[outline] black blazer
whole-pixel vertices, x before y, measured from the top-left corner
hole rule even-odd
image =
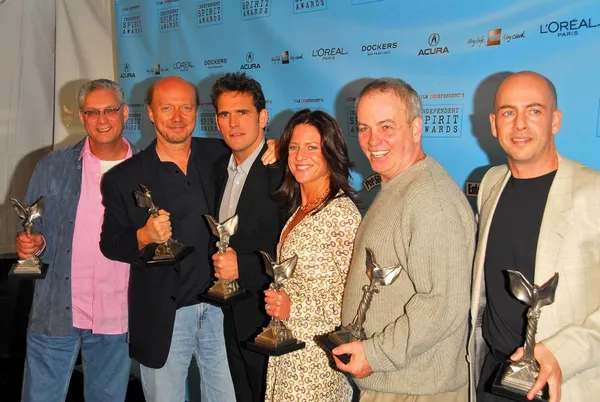
[[[153,202],[162,209],[169,210],[169,201],[175,195],[163,193],[158,176],[159,162],[155,153],[156,140],[143,151],[111,169],[104,175],[101,186],[105,210],[100,241],[100,249],[107,258],[131,264],[129,287],[129,322],[130,356],[145,366],[155,368],[164,366],[169,352],[177,304],[171,297],[176,294],[176,277],[177,266],[146,266],[143,262],[152,256],[155,246],[149,246],[139,253],[136,232],[140,227],[144,226],[148,216],[147,211],[137,206],[133,192],[140,189],[139,182],[151,189]],[[216,139],[193,138],[194,158],[208,207],[210,212],[214,209],[215,193],[215,185],[214,166],[217,159],[230,151],[224,142]],[[197,250],[197,255],[207,259],[205,266],[209,269],[209,243],[204,250]]]
[[[230,239],[230,246],[237,252],[239,277],[238,282],[242,288],[249,290],[253,296],[237,303],[232,307],[235,314],[235,325],[239,341],[244,341],[251,335],[257,335],[262,327],[269,318],[264,309],[264,296],[261,292],[266,289],[271,280],[266,274],[259,251],[263,250],[269,253],[275,258],[276,248],[280,233],[287,219],[287,211],[272,196],[281,184],[283,176],[283,169],[278,166],[266,166],[262,163],[261,158],[267,148],[266,143],[252,166],[244,184],[236,210],[239,219],[238,230]],[[217,218],[228,177],[227,167],[229,160],[229,155],[220,159],[216,164],[217,194],[215,205],[215,215]]]

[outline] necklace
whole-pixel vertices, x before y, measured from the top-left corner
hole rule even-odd
[[[309,202],[305,205],[301,205],[299,209],[300,209],[301,212],[305,213],[313,209],[317,206],[326,198],[329,193],[329,188],[327,188],[320,196],[316,197],[313,201]]]

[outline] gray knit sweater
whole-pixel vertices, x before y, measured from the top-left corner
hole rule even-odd
[[[364,325],[368,339],[364,343],[365,353],[373,371],[369,377],[355,380],[360,389],[407,395],[433,395],[455,390],[467,383],[466,345],[471,276],[475,239],[475,225],[473,213],[463,193],[442,166],[428,155],[424,160],[407,169],[387,183],[383,183],[380,191],[361,223],[355,241],[354,252],[343,299],[342,321],[345,326],[353,320],[363,293],[362,288],[368,281],[365,268],[365,247],[372,249],[378,264],[383,267],[400,263],[405,268],[391,286],[381,287],[379,293],[375,294]]]

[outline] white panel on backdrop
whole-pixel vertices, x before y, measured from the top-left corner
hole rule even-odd
[[[33,1],[11,0],[4,2],[0,1],[0,141],[0,205],[0,254],[13,252],[18,219],[9,201],[11,197],[24,198],[30,176],[37,161],[51,148],[52,142],[54,76],[54,48],[55,10],[53,1]]]
[[[103,78],[114,79],[114,72],[112,10],[112,0],[56,0],[56,21],[57,25],[56,40],[56,101],[55,108],[56,118],[54,124],[54,147],[58,148],[75,143],[85,136],[85,132],[79,120],[76,93],[83,83],[91,79]]]
[[[324,109],[336,117],[344,129],[359,183],[365,180],[363,194],[367,203],[376,191],[378,182],[358,146],[356,132],[355,98],[369,78],[389,76],[404,78],[422,95],[424,106],[424,150],[442,163],[473,201],[480,180],[489,165],[504,163],[504,156],[490,132],[488,118],[496,88],[509,71],[534,70],[546,75],[556,84],[564,117],[563,127],[557,138],[558,148],[563,154],[600,168],[598,120],[600,89],[600,57],[595,57],[600,47],[600,2],[591,0],[508,0],[501,3],[470,0],[459,3],[425,0],[414,2],[391,0],[164,0],[160,1],[123,0],[114,3],[118,74],[133,112],[125,134],[143,148],[155,136],[143,106],[145,91],[151,81],[166,75],[179,75],[197,84],[202,96],[195,136],[217,136],[213,110],[209,97],[210,87],[218,76],[230,71],[246,71],[263,85],[270,117],[267,136],[278,137],[292,112],[305,107]]]

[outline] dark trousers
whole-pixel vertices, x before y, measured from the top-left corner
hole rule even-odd
[[[514,402],[514,400],[502,396],[496,395],[491,393],[493,383],[499,368],[500,364],[504,362],[510,355],[495,354],[489,351],[484,361],[477,390],[477,402]]]
[[[254,339],[269,321],[257,314],[260,308],[264,308],[264,295],[260,292],[248,299],[242,301],[230,308],[224,308],[224,329],[228,360],[234,386],[237,402],[263,402],[266,385],[266,372],[268,356],[251,351],[243,347],[246,342]]]

